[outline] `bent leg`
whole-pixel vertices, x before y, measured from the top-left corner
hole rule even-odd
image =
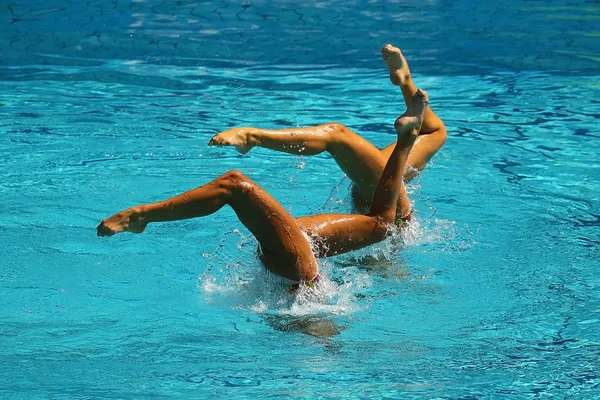
[[[380,151],[366,140],[341,124],[330,123],[313,127],[271,130],[249,127],[235,128],[217,134],[209,141],[209,145],[224,146],[233,146],[244,155],[255,146],[298,155],[314,155],[325,151],[329,152],[345,174],[355,183],[353,194],[355,200],[369,205],[385,164],[393,151],[395,142]],[[442,121],[428,106],[424,113],[420,135],[414,145],[406,165],[404,176],[405,181],[409,181],[425,168],[428,162],[442,146],[446,139],[446,129]],[[382,56],[388,68],[392,83],[400,87],[407,107],[417,90],[412,78],[407,62],[399,49],[387,44],[382,50]]]
[[[329,123],[313,127],[271,130],[249,127],[236,128],[217,134],[209,141],[209,145],[224,146],[234,146],[239,151],[244,154],[255,146],[296,155],[315,155],[327,151],[333,158],[344,173],[357,185],[359,194],[363,200],[370,202],[388,157],[384,158],[380,150],[365,139],[343,125],[336,123]]]
[[[275,273],[289,279],[299,281],[312,279],[318,273],[317,264],[308,242],[301,230],[294,220],[276,200],[254,182],[239,172],[231,171],[207,184],[164,201],[132,207],[102,221],[97,230],[98,236],[109,236],[125,231],[142,233],[148,223],[181,220],[209,215],[216,212],[225,205],[229,205],[237,215],[239,219],[257,239],[263,251],[266,267]]]
[[[370,211],[367,215],[324,214],[315,216],[304,217],[295,219],[299,226],[313,237],[319,256],[340,254],[372,244],[382,240],[387,236],[390,225],[394,222],[398,203],[402,216],[410,214],[410,202],[404,189],[402,177],[405,165],[412,147],[417,137],[422,121],[424,110],[428,103],[427,93],[418,90],[413,97],[411,105],[404,114],[397,119],[394,125],[398,135],[398,139],[375,190]]]

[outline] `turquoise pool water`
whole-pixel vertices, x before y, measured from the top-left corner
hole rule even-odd
[[[384,2],[171,2],[117,1],[69,2],[1,2],[0,115],[1,198],[0,229],[0,399],[158,398],[399,398],[482,399],[499,398],[597,398],[600,386],[600,280],[598,276],[600,237],[600,106],[598,2],[514,1],[485,5],[466,1]],[[250,175],[296,216],[328,211],[350,212],[348,183],[329,156],[297,157],[256,149],[246,155],[205,145],[214,133],[232,126],[294,127],[338,120],[381,147],[394,141],[392,123],[403,109],[401,96],[389,82],[378,50],[386,41],[403,48],[417,84],[430,92],[431,104],[449,128],[449,141],[410,190],[417,218],[399,250],[394,239],[357,253],[323,260],[324,283],[318,290],[291,297],[266,275],[255,258],[253,240],[228,209],[204,219],[150,226],[144,234],[97,238],[95,228],[101,219],[133,204],[162,199],[204,183],[233,167]]]

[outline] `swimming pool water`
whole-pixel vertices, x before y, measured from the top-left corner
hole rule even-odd
[[[462,1],[390,2],[164,2],[128,1],[64,2],[1,2],[0,117],[1,197],[0,236],[0,398],[447,398],[597,398],[600,384],[600,308],[598,268],[600,233],[599,61],[598,2],[518,1],[485,5]],[[204,183],[231,169],[240,169],[274,195],[295,216],[327,211],[350,212],[349,183],[329,156],[297,157],[256,149],[243,157],[231,149],[206,146],[213,133],[235,126],[294,127],[338,120],[381,147],[394,141],[392,122],[404,110],[401,95],[389,82],[378,50],[387,41],[403,48],[418,86],[430,92],[431,104],[449,128],[449,141],[410,189],[417,217],[409,233],[360,252],[323,260],[324,284],[293,298],[262,270],[254,255],[254,241],[228,209],[203,219],[149,226],[144,234],[97,238],[94,229],[101,219],[134,204],[166,198]]]

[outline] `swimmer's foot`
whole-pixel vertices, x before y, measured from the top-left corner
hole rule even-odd
[[[141,215],[139,207],[134,207],[120,212],[102,221],[97,228],[97,236],[112,236],[118,233],[124,232],[141,233],[144,231],[148,223]]]
[[[396,120],[394,125],[398,135],[398,142],[410,141],[414,141],[419,134],[423,120],[423,116],[429,102],[428,96],[426,92],[418,88],[416,92],[412,97],[411,103],[404,114],[403,114]]]
[[[388,67],[391,81],[395,86],[403,86],[410,78],[410,71],[407,63],[399,48],[395,47],[390,44],[386,44],[381,50],[383,59]]]
[[[250,133],[250,129],[246,128],[235,128],[217,134],[209,141],[208,146],[234,146],[240,154],[245,154],[251,150],[254,146],[251,139]]]

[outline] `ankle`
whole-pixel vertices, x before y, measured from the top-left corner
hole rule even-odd
[[[411,103],[413,95],[415,94],[417,89],[414,84],[410,75],[411,74],[409,74],[406,79],[405,78],[399,86],[401,90],[404,100],[407,105]]]
[[[156,210],[153,209],[149,203],[144,205],[140,205],[132,207],[128,209],[129,215],[129,220],[132,222],[138,222],[146,224],[152,221]]]
[[[261,143],[262,135],[261,136],[262,131],[258,129],[252,128],[245,128],[239,133],[242,133],[245,139],[245,143],[248,145],[254,146]]]

